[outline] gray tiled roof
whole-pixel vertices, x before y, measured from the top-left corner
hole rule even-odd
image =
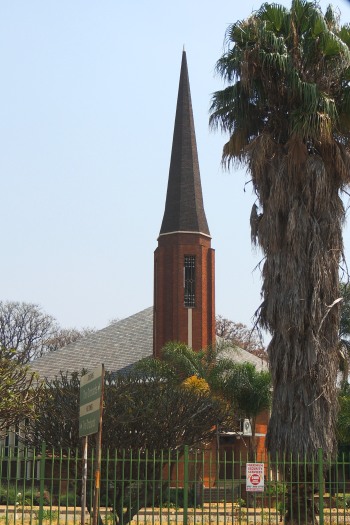
[[[78,341],[46,355],[32,362],[30,366],[42,376],[51,379],[59,375],[60,371],[67,372],[80,371],[84,368],[90,370],[103,363],[108,371],[116,371],[126,369],[143,358],[152,356],[153,340],[153,306],[146,309],[96,332]],[[220,356],[230,358],[237,362],[249,362],[255,365],[258,370],[267,369],[267,365],[260,359],[244,350],[237,347],[231,347],[225,344],[224,349],[220,352]]]
[[[32,362],[31,366],[40,376],[52,379],[62,371],[67,372],[80,371],[84,368],[90,370],[103,363],[107,371],[115,371],[125,369],[132,365],[141,359],[152,355],[153,341],[153,306],[104,328],[86,337],[48,354]]]
[[[256,368],[257,371],[268,371],[268,366],[267,362],[260,358],[254,355],[239,347],[235,346],[231,346],[226,342],[224,342],[221,338],[217,338],[217,342],[219,339],[219,344],[224,344],[223,348],[219,354],[219,358],[225,358],[233,360],[236,363],[245,363],[247,362],[253,364]]]

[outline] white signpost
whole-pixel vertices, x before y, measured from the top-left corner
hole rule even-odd
[[[264,463],[246,463],[246,492],[264,492]]]

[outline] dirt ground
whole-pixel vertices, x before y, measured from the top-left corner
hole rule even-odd
[[[253,509],[239,508],[231,504],[219,504],[214,507],[205,506],[200,509],[188,509],[187,516],[187,525],[282,525],[282,520],[276,509]],[[184,521],[183,510],[173,508],[161,510],[148,508],[140,511],[128,525],[183,525]],[[0,525],[37,525],[39,521],[39,508],[28,509],[24,508],[8,508],[0,506]],[[52,507],[43,509],[43,525],[81,525],[81,515],[80,508],[62,508]],[[350,525],[350,510],[334,510],[324,509],[324,525]],[[105,525],[114,525],[113,515],[108,510],[102,509],[101,516]],[[91,525],[92,521],[87,511],[85,517],[85,525]],[[319,517],[317,516],[317,523],[319,523]]]

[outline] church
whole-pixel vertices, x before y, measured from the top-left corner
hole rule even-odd
[[[154,302],[153,306],[115,323],[59,350],[48,354],[34,361],[31,366],[42,377],[52,379],[61,372],[70,372],[94,368],[103,363],[108,371],[126,370],[142,358],[153,356],[160,357],[162,348],[168,341],[177,341],[185,343],[197,351],[216,344],[215,325],[215,252],[211,245],[211,237],[204,208],[186,54],[183,50],[166,198],[164,214],[154,254]],[[222,436],[222,448],[227,449],[243,450],[244,435],[248,439],[249,432],[242,428],[241,434],[231,433]],[[266,369],[266,364],[253,355],[241,349],[231,348],[230,358],[237,362],[250,362],[259,370]],[[259,438],[259,450],[263,449],[266,430],[266,416],[257,425],[256,431]]]

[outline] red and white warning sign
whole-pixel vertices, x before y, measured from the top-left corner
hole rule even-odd
[[[246,463],[246,490],[252,492],[260,492],[264,491],[264,463]]]

